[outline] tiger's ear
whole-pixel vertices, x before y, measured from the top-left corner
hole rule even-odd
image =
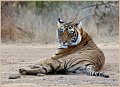
[[[58,27],[61,27],[64,23],[64,21],[59,18],[58,19]]]
[[[77,28],[80,28],[78,29],[82,28],[82,22],[80,21],[77,23],[76,24]]]

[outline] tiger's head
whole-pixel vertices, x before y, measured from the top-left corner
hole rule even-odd
[[[81,38],[80,31],[79,31],[81,27],[81,22],[75,23],[72,22],[66,23],[62,20],[59,18],[58,19],[58,27],[57,34],[60,46],[58,47],[61,48],[68,48],[70,46],[74,46],[79,44],[81,40]]]

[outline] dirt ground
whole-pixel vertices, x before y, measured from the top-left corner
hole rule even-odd
[[[36,76],[21,76],[21,78],[15,79],[10,79],[8,78],[10,75],[19,74],[18,71],[19,68],[25,66],[29,65],[33,63],[41,58],[45,58],[50,56],[53,55],[56,50],[57,46],[51,45],[35,45],[37,44],[31,45],[14,45],[2,44],[0,48],[1,50],[1,86],[4,87],[23,87],[21,86],[30,87],[45,87],[49,86],[53,87],[70,86],[68,87],[74,86],[74,87],[78,86],[79,87],[82,85],[90,85],[109,86],[118,86],[119,84],[119,64],[118,60],[119,56],[119,52],[118,45],[114,45],[109,46],[106,44],[100,44],[98,45],[103,51],[105,55],[106,59],[106,63],[102,71],[110,76],[109,78],[98,77],[83,75],[85,74],[73,75],[54,75]]]

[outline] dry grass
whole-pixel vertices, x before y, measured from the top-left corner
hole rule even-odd
[[[56,36],[57,22],[57,18],[59,17],[67,22],[72,21],[75,16],[77,13],[78,11],[79,13],[79,14],[76,21],[78,21],[87,16],[93,13],[94,13],[94,8],[80,9],[83,7],[84,7],[91,4],[87,2],[78,2],[82,4],[79,5],[76,1],[76,5],[75,2],[71,5],[66,2],[62,5],[61,6],[59,10],[56,6],[56,8],[54,8],[48,12],[47,9],[44,9],[42,13],[38,9],[33,6],[32,9],[28,9],[27,7],[20,8],[22,7],[17,6],[13,6],[10,4],[3,10],[2,11],[2,17],[1,15],[2,20],[1,33],[2,43],[6,42],[28,43],[34,42],[35,43],[49,43],[56,42]],[[118,24],[118,8],[112,8],[112,12],[111,13],[111,9],[107,8],[109,10],[105,10],[106,14],[110,14],[102,19],[99,18],[99,16],[93,20],[90,16],[90,18],[86,18],[85,20],[82,20],[84,29],[92,36],[96,43],[97,42],[114,42],[118,43],[118,29],[119,31]],[[100,15],[104,12],[104,8],[102,7],[100,7],[101,14],[99,11],[99,15]],[[5,14],[7,14],[7,18],[6,19]],[[95,25],[98,24],[97,26]]]

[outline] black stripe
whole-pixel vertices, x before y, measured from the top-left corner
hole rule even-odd
[[[73,65],[68,68],[69,69],[75,66],[80,63],[80,61],[78,62],[77,63]]]
[[[75,32],[77,38],[76,39],[77,41],[78,37],[78,32],[76,30],[76,34]]]
[[[96,72],[93,72],[93,76],[96,76],[95,73]]]
[[[85,40],[86,39],[88,35],[86,33],[83,39]]]
[[[55,68],[54,67],[51,63],[49,64],[52,70],[51,71],[51,72],[55,72]]]
[[[58,53],[60,54],[55,53],[55,55],[59,55],[64,53]],[[57,48],[60,49],[64,49],[62,48]],[[54,59],[54,58],[53,57],[53,59]]]
[[[70,63],[71,59],[66,63],[66,64],[64,68],[67,69],[68,64]]]
[[[93,76],[93,72],[91,71],[90,70],[90,75]]]
[[[69,65],[71,69],[71,65],[73,64],[74,61],[75,63],[76,59],[73,59]]]
[[[67,69],[69,69],[75,66],[81,62],[84,61],[83,59],[82,61],[78,61],[78,62],[72,65]],[[73,60],[72,64],[74,62]],[[75,59],[75,61],[76,61],[76,60]]]
[[[58,59],[51,58],[54,60],[58,62],[59,64],[59,65],[55,70],[55,71],[59,69],[61,65],[60,61],[56,60]]]
[[[65,62],[64,65],[64,69],[66,69],[66,67],[67,69],[66,64],[68,62],[64,61]]]
[[[76,42],[76,41],[78,38],[78,32],[76,31],[77,32],[74,31],[75,34],[72,35],[75,35],[71,38],[75,37],[73,38],[75,39],[70,41]]]
[[[81,27],[80,33],[81,31],[81,35],[83,35],[83,29]]]
[[[88,66],[93,64],[87,64],[85,66],[87,67]]]
[[[75,72],[82,67],[78,67],[72,72]]]
[[[59,62],[58,61],[59,65],[55,70],[56,71],[61,67],[61,63]]]
[[[81,39],[84,41],[88,35],[89,34],[85,34],[85,36]]]
[[[47,69],[44,67],[42,67],[43,71],[44,69],[47,74]]]
[[[96,76],[99,76],[99,72],[96,72]]]
[[[65,49],[63,48],[57,48],[60,49]]]

